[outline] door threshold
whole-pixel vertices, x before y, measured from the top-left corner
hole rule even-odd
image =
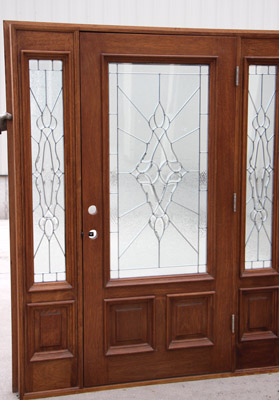
[[[175,383],[191,381],[211,379],[225,378],[236,377],[240,376],[261,374],[270,373],[275,373],[279,372],[279,366],[275,366],[273,367],[267,367],[244,369],[239,369],[234,372],[226,372],[209,374],[179,377],[167,378],[152,380],[123,383],[106,385],[94,387],[79,388],[75,387],[75,388],[60,389],[49,391],[45,391],[33,393],[26,393],[23,397],[24,400],[28,400],[40,398],[60,396],[66,395],[86,393],[99,391],[106,390],[111,390],[144,386]]]

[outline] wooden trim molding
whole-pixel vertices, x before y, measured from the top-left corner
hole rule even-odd
[[[230,372],[210,374],[206,374],[198,376],[192,376],[172,378],[151,380],[149,381],[143,381],[131,383],[116,384],[96,387],[92,388],[74,388],[61,390],[57,390],[50,392],[43,392],[34,394],[30,393],[26,393],[23,398],[23,400],[31,400],[39,398],[52,397],[60,395],[80,394],[82,393],[103,391],[104,390],[112,390],[121,389],[154,385],[195,381],[213,379],[228,378],[249,375],[277,373],[279,373],[279,367],[267,367],[262,369],[257,368],[251,369],[236,370],[235,372]]]
[[[278,38],[278,30],[263,30],[219,29],[201,29],[183,28],[161,27],[142,27],[118,25],[100,25],[60,23],[44,22],[23,21],[9,20],[5,20],[4,24],[11,26],[16,30],[59,32],[65,32],[72,33],[76,31],[83,32],[119,33],[130,33],[139,34],[137,33],[168,35],[180,35],[203,36],[205,35],[210,36],[224,36],[252,38]]]

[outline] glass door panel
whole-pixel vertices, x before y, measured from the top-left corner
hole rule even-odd
[[[109,63],[109,128],[110,156],[110,279],[121,278],[201,273],[206,273],[208,149],[209,65],[199,65]]]
[[[276,81],[277,67],[274,65],[249,65],[248,94],[248,113],[247,136],[247,167],[246,190],[246,227],[245,250],[245,270],[252,270],[272,267],[272,231],[273,209],[273,188],[274,154],[275,120],[276,98]]]
[[[63,60],[40,60],[30,59],[29,64],[30,95],[31,133],[32,159],[32,189],[33,213],[34,282],[41,282],[62,281],[66,280],[65,241],[65,206],[64,183],[64,151],[63,94]]]

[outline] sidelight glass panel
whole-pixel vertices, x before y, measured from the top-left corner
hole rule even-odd
[[[31,122],[32,178],[33,218],[34,277],[35,282],[65,281],[66,277],[65,252],[65,207],[64,184],[64,138],[63,115],[63,65],[61,60],[29,60],[30,98]]]
[[[120,278],[202,273],[206,272],[207,217],[208,143],[208,113],[209,65],[182,65],[110,63],[109,68],[110,175],[110,231],[111,279]]]
[[[271,268],[272,256],[272,229],[273,207],[273,186],[274,164],[274,145],[275,123],[276,83],[276,79],[277,67],[264,65],[249,65],[248,107],[247,148],[247,172],[246,195],[246,232],[245,255],[245,269],[250,270],[262,268]]]

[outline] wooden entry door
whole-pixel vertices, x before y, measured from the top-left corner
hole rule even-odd
[[[236,38],[223,37],[114,33],[80,33],[82,155],[84,292],[84,385],[90,386],[232,370],[232,363],[233,261],[234,239],[232,233],[234,225],[233,201],[234,181]]]

